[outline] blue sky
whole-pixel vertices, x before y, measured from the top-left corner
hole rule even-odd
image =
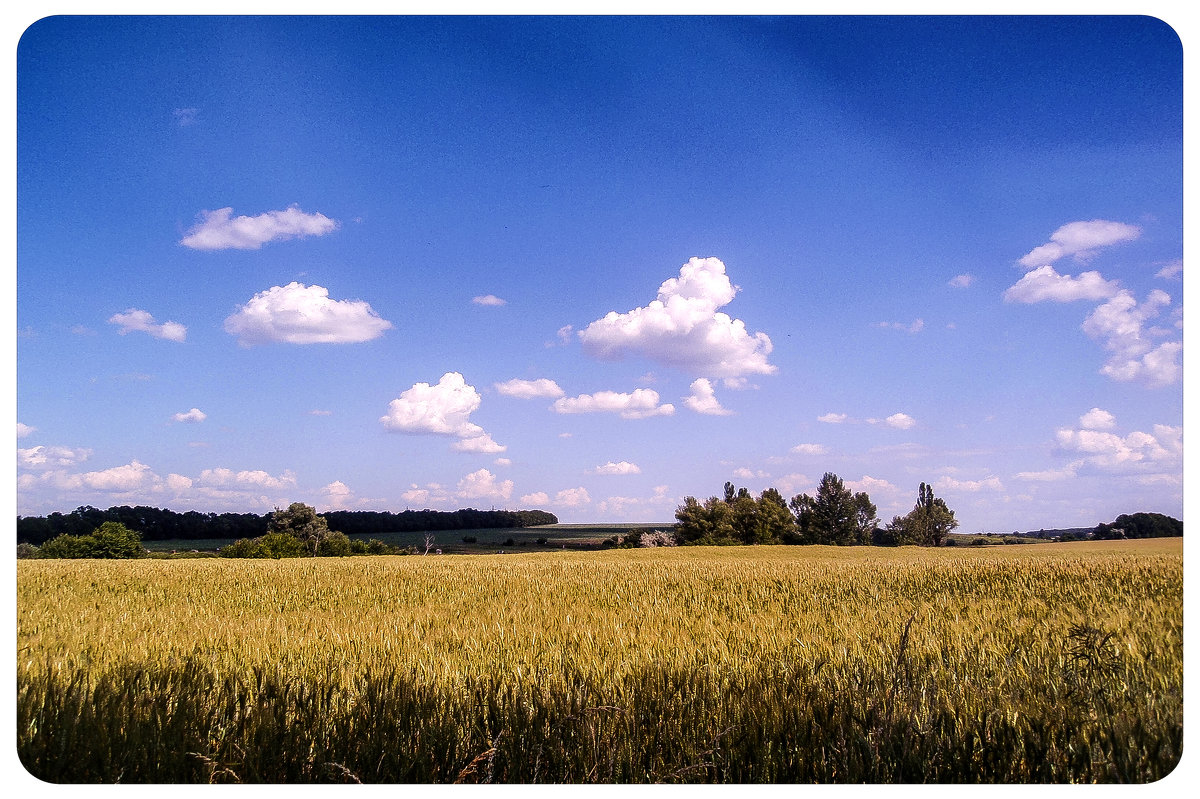
[[[826,470],[872,496],[884,521],[911,508],[922,480],[948,501],[966,531],[1093,525],[1135,511],[1183,515],[1182,48],[1173,30],[1153,18],[50,18],[27,29],[17,51],[17,513],[36,514],[118,504],[261,513],[297,500],[322,509],[547,508],[565,522],[669,521],[683,497],[719,494],[724,483],[810,494]]]

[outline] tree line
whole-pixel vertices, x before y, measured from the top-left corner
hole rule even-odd
[[[81,506],[68,513],[55,512],[45,516],[17,516],[17,541],[39,546],[60,535],[87,536],[107,522],[118,523],[137,533],[142,541],[202,539],[238,539],[258,537],[267,533],[271,514],[178,512],[146,506],[115,506],[103,511],[91,506]],[[394,512],[382,511],[333,511],[323,515],[334,528],[349,535],[365,535],[398,532],[527,527],[558,523],[555,514],[538,510],[478,510],[468,508],[450,512],[429,510]]]
[[[689,495],[676,511],[675,536],[679,544],[803,544],[892,546],[906,544],[941,547],[958,523],[945,501],[935,496],[932,487],[921,482],[915,507],[905,516],[896,516],[887,524],[881,527],[876,508],[866,492],[852,492],[836,474],[825,472],[814,495],[798,494],[787,501],[776,488],[768,488],[755,498],[746,488],[737,488],[730,481],[725,484],[723,497],[713,496],[702,502]]]

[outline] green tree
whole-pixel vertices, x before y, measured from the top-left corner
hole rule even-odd
[[[922,482],[919,487],[918,499],[914,508],[904,517],[894,517],[889,529],[899,544],[914,544],[922,546],[942,546],[950,532],[959,525],[953,513],[942,499],[935,496],[932,487]]]
[[[62,534],[50,540],[39,549],[38,556],[44,558],[90,558],[117,559],[138,558],[146,555],[146,551],[142,546],[139,534],[118,522],[104,522],[90,534],[84,535]]]
[[[271,515],[268,525],[268,533],[281,533],[290,534],[305,544],[314,556],[319,552],[320,546],[331,534],[325,518],[317,514],[314,507],[297,502],[292,504],[285,510],[276,509]]]
[[[685,503],[678,507],[675,514],[677,521],[675,532],[681,543],[702,544],[728,543],[736,540],[734,535],[733,512],[731,505],[715,497],[711,497],[702,504],[693,497],[685,497]]]
[[[798,535],[801,543],[844,545],[869,543],[871,532],[877,523],[876,508],[865,492],[853,493],[835,473],[824,473],[814,497],[804,493],[793,497],[789,504],[795,516]]]

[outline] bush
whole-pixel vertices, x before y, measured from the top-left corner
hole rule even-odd
[[[548,543],[548,539],[544,537],[539,537],[536,541],[537,544],[541,546],[546,546]]]
[[[221,557],[234,558],[262,558],[267,556],[260,544],[258,539],[239,539],[233,543],[219,549],[217,554]]]
[[[349,539],[344,533],[338,532],[332,532],[324,540],[319,543],[317,555],[321,556],[334,557],[341,557],[348,556],[354,553],[352,545]]]
[[[464,536],[462,539],[463,542],[469,544],[475,544],[478,540],[476,536]]]
[[[38,558],[90,558],[117,559],[140,558],[146,555],[138,533],[117,522],[104,522],[92,534],[79,536],[63,534],[47,542],[38,551]]]
[[[16,555],[18,559],[31,558],[35,558],[39,557],[39,548],[27,542],[22,542],[17,544],[17,551]]]

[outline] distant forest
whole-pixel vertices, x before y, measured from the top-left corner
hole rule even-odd
[[[182,539],[236,539],[257,537],[266,534],[270,514],[178,512],[144,506],[116,506],[104,511],[87,505],[65,514],[56,512],[44,517],[17,517],[17,543],[26,542],[38,546],[61,534],[88,535],[105,522],[118,522],[139,533],[143,542]],[[399,532],[528,527],[558,523],[555,514],[538,510],[477,510],[468,508],[450,512],[425,510],[395,513],[386,511],[334,511],[323,514],[331,530],[350,535],[375,535],[383,533]]]

